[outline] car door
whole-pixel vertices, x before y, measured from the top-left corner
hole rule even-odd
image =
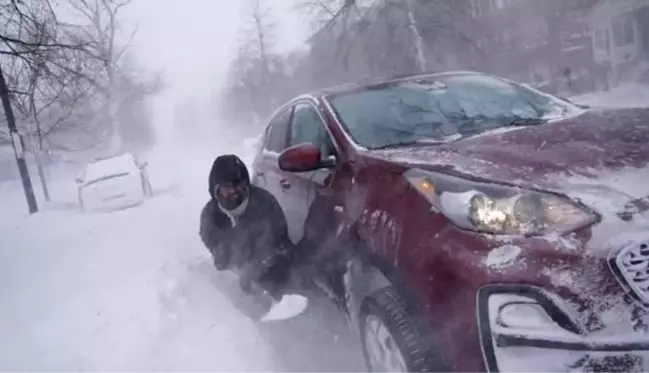
[[[283,172],[280,185],[284,193],[283,197],[288,217],[290,238],[295,244],[303,238],[305,231],[305,223],[312,204],[317,196],[327,191],[329,182],[334,172],[330,169],[320,169],[315,171],[299,173]],[[288,146],[304,143],[311,143],[319,147],[323,158],[336,157],[336,152],[332,140],[318,111],[312,102],[305,100],[296,103],[289,126]]]
[[[349,179],[349,172],[343,169],[339,149],[327,128],[323,118],[311,101],[298,102],[294,109],[294,114],[289,127],[289,146],[305,143],[311,143],[319,147],[323,159],[333,158],[334,167],[301,173],[284,173],[286,184],[290,185],[283,197],[290,208],[292,229],[295,234],[294,239],[296,243],[300,240],[299,249],[307,251],[306,255],[312,257],[316,266],[311,274],[314,283],[325,295],[333,300],[339,307],[343,308],[344,293],[343,276],[346,266],[348,254],[343,246],[337,244],[346,222],[341,190],[347,187]]]
[[[292,107],[287,107],[275,115],[270,121],[252,166],[251,179],[253,184],[268,191],[275,197],[287,216],[288,212],[285,208],[286,205],[283,200],[285,193],[279,184],[283,178],[283,173],[279,170],[278,163],[279,154],[288,146],[288,128],[292,113]]]

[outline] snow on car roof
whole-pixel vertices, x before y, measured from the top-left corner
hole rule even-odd
[[[134,171],[136,168],[135,158],[129,153],[124,154],[109,158],[96,161],[87,165],[84,179],[88,181],[105,176]]]

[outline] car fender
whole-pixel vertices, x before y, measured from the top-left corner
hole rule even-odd
[[[345,288],[344,299],[345,307],[347,311],[348,322],[353,326],[355,330],[358,330],[359,317],[363,302],[366,298],[379,289],[390,286],[391,284],[387,277],[381,271],[365,262],[361,257],[355,257],[348,260],[346,264],[346,269],[343,278],[344,290]]]
[[[344,299],[348,320],[355,330],[359,330],[359,320],[365,300],[381,289],[391,287],[397,292],[406,306],[408,311],[414,314],[418,312],[420,304],[415,295],[410,289],[404,276],[400,273],[398,268],[389,264],[365,245],[358,241],[352,246],[355,254],[350,257],[346,264],[346,269],[343,276],[343,280],[345,292]]]

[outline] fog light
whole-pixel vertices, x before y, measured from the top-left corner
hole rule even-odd
[[[554,348],[548,348],[554,339],[569,341],[579,337],[571,330],[566,330],[565,319],[558,322],[551,314],[556,317],[559,312],[558,307],[539,293],[532,294],[529,287],[514,285],[509,286],[503,285],[501,292],[482,289],[478,294],[478,321],[482,350],[487,371],[494,372],[572,371],[574,366],[585,357],[586,353],[582,351],[573,351]]]
[[[556,325],[539,304],[531,302],[514,302],[506,303],[500,307],[498,314],[497,321],[501,327],[527,329],[545,329],[557,327]]]

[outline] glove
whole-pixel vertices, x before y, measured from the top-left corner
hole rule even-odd
[[[211,255],[212,253],[213,263],[217,270],[222,271],[228,269],[231,259],[231,252],[221,245],[214,249],[210,249]]]
[[[257,284],[253,282],[249,282],[241,281],[241,277],[239,284],[242,292],[233,292],[230,296],[230,298],[237,309],[245,315],[254,321],[258,321],[263,316],[270,310],[275,301],[270,295]]]

